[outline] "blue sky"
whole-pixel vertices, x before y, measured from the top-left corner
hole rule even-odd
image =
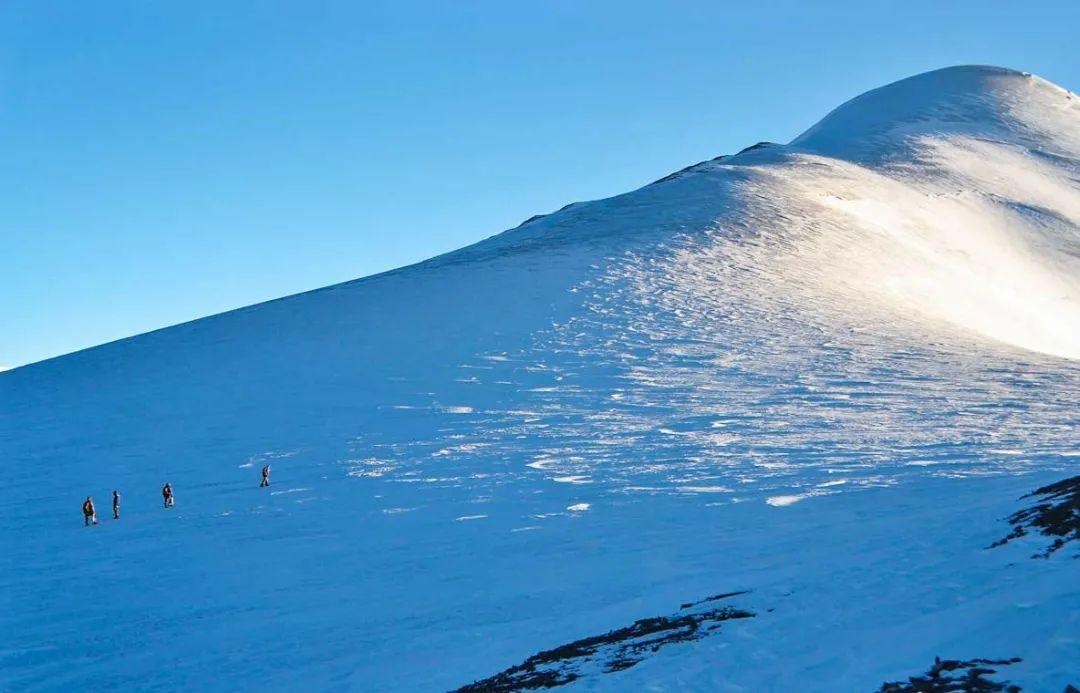
[[[570,202],[618,194],[694,162],[765,140],[788,141],[843,100],[896,79],[951,64],[982,63],[1026,69],[1074,90],[1080,89],[1080,67],[1075,44],[1080,8],[1077,2],[587,2],[184,2],[6,0],[0,11],[0,365],[18,365],[217,312],[382,271],[463,246]]]

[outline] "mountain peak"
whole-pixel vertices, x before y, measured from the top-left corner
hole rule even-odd
[[[0,619],[0,688],[161,687],[163,661],[171,682],[196,681],[211,689],[508,690],[573,683],[592,690],[912,690],[889,682],[929,670],[943,685],[974,677],[992,687],[1057,692],[1076,680],[1076,616],[1075,525],[1045,517],[1073,517],[1077,437],[1080,391],[1080,101],[1042,80],[997,68],[950,68],[882,87],[842,106],[789,147],[760,144],[619,197],[571,205],[505,235],[418,265],[192,322],[0,374],[0,473],[4,479]],[[98,525],[78,523],[83,497],[106,498],[118,487],[124,511]],[[176,491],[175,508],[158,495],[166,479]],[[273,465],[272,488],[262,488],[258,469]]]
[[[1074,129],[1080,104],[1070,92],[1029,73],[994,66],[966,65],[948,67],[916,75],[867,92],[844,103],[791,142],[792,146],[815,153],[862,162],[873,162],[897,154],[911,138],[949,133],[1024,142],[1034,133],[1066,133]]]

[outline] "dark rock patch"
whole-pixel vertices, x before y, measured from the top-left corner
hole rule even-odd
[[[721,155],[711,159],[693,164],[670,174],[649,184],[650,185],[655,185],[677,179],[685,174],[695,170],[708,164],[722,161],[731,157],[728,155]]]
[[[648,185],[656,185],[677,179],[685,174],[694,170],[708,162],[703,161],[689,166],[667,175],[662,178],[652,182]]]
[[[737,591],[735,592],[723,593],[711,596],[696,602],[685,603],[680,606],[680,610],[685,610],[708,603],[746,594],[748,594],[748,591]]]
[[[737,156],[749,152],[761,149],[770,148],[780,146],[775,143],[766,141],[762,141],[741,150],[735,155]]]
[[[521,222],[515,229],[523,227],[531,223],[548,217],[556,213],[564,211],[574,206],[579,203],[570,203],[560,208],[553,213],[536,214]]]
[[[642,619],[628,626],[576,641],[533,655],[521,663],[492,676],[457,689],[457,693],[507,693],[561,686],[591,674],[606,674],[630,668],[667,645],[698,640],[717,631],[723,621],[755,617],[755,613],[729,606],[715,606],[714,602],[746,593],[734,592],[712,596],[701,601],[684,604],[676,614]]]
[[[517,228],[524,226],[530,223],[547,217],[550,214],[537,214],[530,217],[524,221],[519,224]]]
[[[926,674],[909,678],[907,682],[893,682],[883,684],[878,693],[990,693],[998,692],[1009,693],[1019,693],[1022,688],[1007,681],[995,681],[988,677],[998,674],[996,668],[1021,662],[1019,658],[1004,660],[975,659],[969,660],[943,660],[936,657],[934,664]]]
[[[1031,531],[1035,531],[1044,536],[1054,538],[1049,546],[1031,557],[1036,558],[1047,558],[1070,542],[1080,541],[1080,476],[1075,476],[1040,488],[1030,494],[1025,495],[1022,499],[1037,498],[1039,502],[1010,516],[1007,521],[1014,527],[1010,534],[993,543],[989,548],[1001,546],[1026,535]]]

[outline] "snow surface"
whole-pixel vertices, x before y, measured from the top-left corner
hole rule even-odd
[[[840,107],[789,145],[764,146],[702,163],[623,196],[569,206],[474,246],[404,269],[215,316],[0,374],[0,455],[4,484],[0,517],[0,689],[449,690],[495,674],[535,654],[721,593],[749,590],[732,604],[755,613],[699,640],[666,646],[626,670],[585,676],[569,686],[590,690],[867,691],[927,670],[935,657],[1023,659],[1003,674],[1029,691],[1059,691],[1080,681],[1080,564],[1069,551],[1031,561],[1035,536],[991,550],[1024,493],[1078,471],[1080,417],[1080,100],[1038,77],[997,68],[963,67],[928,73],[865,94]],[[78,510],[87,493],[96,497],[101,525],[84,529]],[[123,493],[122,520],[107,517],[111,489]],[[176,490],[176,508],[160,508],[163,482]],[[258,489],[258,468],[273,465],[271,489]]]

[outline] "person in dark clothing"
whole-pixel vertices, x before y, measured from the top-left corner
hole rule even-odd
[[[262,467],[261,474],[262,472],[262,479],[259,487],[265,487],[269,486],[270,465],[265,465],[267,466]]]
[[[95,525],[97,524],[96,511],[92,497],[88,496],[83,504],[84,526],[89,526],[91,522]]]
[[[114,490],[112,496],[112,505],[113,515],[114,519],[119,519],[120,507],[120,495],[118,490]]]
[[[165,509],[174,506],[174,500],[173,491],[170,483],[166,483],[162,490],[163,499]]]

